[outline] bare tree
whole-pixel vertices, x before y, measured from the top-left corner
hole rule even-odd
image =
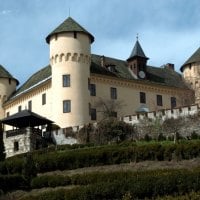
[[[95,102],[94,108],[95,106],[97,110],[97,112],[102,114],[103,120],[108,118],[112,118],[112,117],[116,118],[119,113],[121,114],[121,110],[124,105],[123,105],[122,101],[116,100],[112,100],[114,99],[108,100],[110,99],[105,100],[101,98],[99,98],[99,100]]]
[[[139,137],[143,137],[148,134],[150,136],[156,139],[157,140],[158,140],[160,133],[161,135],[163,131],[162,130],[162,126],[163,122],[161,118],[159,117],[154,118],[156,119],[151,119],[144,117],[146,118],[143,118],[137,126],[138,126],[139,133],[137,133],[141,136]]]
[[[174,136],[174,142],[175,144],[178,140],[179,133],[182,127],[184,126],[185,122],[185,118],[181,117],[180,117],[176,119],[173,118],[167,119],[163,122],[163,128],[164,132],[168,133],[169,134],[173,134]]]

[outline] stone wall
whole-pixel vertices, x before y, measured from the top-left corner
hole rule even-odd
[[[10,157],[15,155],[25,153],[33,150],[37,148],[37,140],[40,140],[41,138],[41,130],[28,127],[29,128],[18,129],[6,131],[3,134],[3,138],[5,149],[6,157]]]

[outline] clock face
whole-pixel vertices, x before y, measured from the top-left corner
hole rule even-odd
[[[145,77],[145,72],[143,71],[139,71],[139,74],[138,74],[141,79],[144,79]]]

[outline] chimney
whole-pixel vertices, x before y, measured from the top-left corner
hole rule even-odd
[[[100,57],[101,61],[101,67],[105,67],[105,56],[103,55]]]
[[[174,64],[170,63],[167,63],[165,66],[166,69],[169,69],[174,71]]]

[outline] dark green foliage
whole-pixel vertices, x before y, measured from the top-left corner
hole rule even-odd
[[[56,175],[52,176],[45,175],[43,176],[39,176],[32,179],[31,184],[31,188],[35,188],[52,187],[63,186],[70,185],[71,183],[71,178],[67,176]]]
[[[107,165],[134,162],[138,162],[148,160],[157,161],[157,160],[161,161],[165,160],[169,161],[173,159],[179,160],[186,159],[190,159],[195,158],[200,156],[200,141],[194,142],[188,142],[186,143],[162,145],[158,143],[147,144],[141,145],[137,145],[134,143],[124,143],[120,145],[110,145],[98,147],[84,148],[81,149],[53,151],[48,153],[46,152],[38,154],[38,153],[32,155],[31,165],[27,164],[29,172],[31,177],[34,177],[36,173],[41,173],[49,171],[60,170],[67,170],[85,167]],[[12,174],[19,173],[17,174],[25,173],[23,165],[23,157],[14,157],[0,163],[0,174]],[[37,170],[35,172],[35,165]],[[31,166],[33,168],[30,170]],[[26,178],[27,175],[24,174]]]
[[[152,138],[147,134],[145,134],[144,139],[144,140],[148,142],[152,140]]]
[[[31,179],[36,176],[37,176],[37,171],[36,166],[31,154],[29,153],[25,155],[23,162],[22,170],[22,174],[24,178],[27,182],[28,183],[30,183]]]
[[[108,200],[121,199],[128,191],[131,196],[137,199],[154,198],[158,196],[163,196],[171,194],[176,195],[180,195],[188,193],[192,191],[200,191],[200,169],[196,169],[192,171],[188,170],[171,170],[167,169],[165,170],[159,170],[145,171],[135,172],[131,171],[105,172],[97,172],[85,174],[79,174],[68,177],[73,185],[80,185],[72,189],[64,190],[60,190],[41,193],[36,199],[45,199],[45,198],[49,200],[58,198],[56,200],[63,199],[69,200],[74,199],[80,200],[82,199],[93,200],[110,199]],[[54,179],[54,185],[60,186],[58,181],[56,181],[56,176],[52,177],[52,182]],[[41,181],[41,176],[33,179],[34,182],[38,178],[41,182],[41,186],[47,184]],[[49,182],[50,178],[46,176],[46,181]],[[63,180],[65,179],[61,178],[61,184],[63,185]],[[22,200],[25,200],[31,199],[27,197]],[[65,184],[68,185],[69,181]]]
[[[5,158],[5,151],[3,139],[3,132],[2,125],[0,122],[0,161],[3,161]]]
[[[134,132],[133,126],[130,125],[122,121],[117,120],[116,118],[109,118],[104,120],[98,124],[98,130],[101,136],[105,138],[105,142],[109,142],[114,141],[120,142],[123,141],[131,136]]]
[[[26,187],[26,182],[22,176],[20,175],[3,175],[5,176],[0,175],[0,190],[3,190],[1,191],[6,192],[18,189],[25,189]]]
[[[191,138],[192,140],[199,139],[199,135],[194,131],[191,133]]]

